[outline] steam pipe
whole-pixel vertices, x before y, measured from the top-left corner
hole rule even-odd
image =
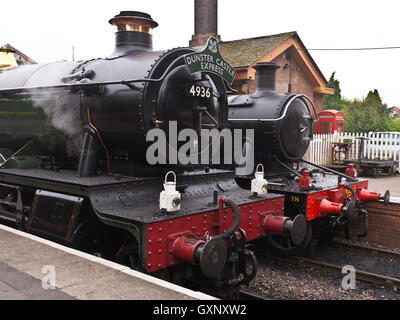
[[[236,203],[233,200],[229,199],[225,199],[221,198],[220,201],[222,200],[227,206],[231,207],[234,213],[234,222],[232,226],[225,232],[214,237],[215,238],[219,238],[223,240],[229,239],[234,233],[236,231],[240,224],[241,218],[240,210]]]
[[[86,131],[84,140],[84,144],[81,151],[80,159],[78,169],[78,176],[87,177],[96,175],[99,149],[99,146],[97,142],[95,137]]]
[[[356,203],[358,199],[357,196],[356,191],[348,185],[344,183],[342,183],[338,186],[341,186],[346,189],[350,191],[352,193],[353,199]]]
[[[368,211],[364,209],[361,209],[360,213],[364,215],[364,223],[365,229],[363,233],[359,233],[357,234],[358,238],[360,238],[364,237],[368,234],[369,228],[368,215]]]

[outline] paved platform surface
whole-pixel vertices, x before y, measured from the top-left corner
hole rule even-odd
[[[389,176],[385,175],[379,176],[375,178],[368,176],[361,176],[368,179],[369,181],[369,190],[373,192],[378,192],[383,193],[387,190],[389,190],[392,197],[400,197],[400,174],[395,175],[397,176]]]
[[[211,300],[216,298],[207,295],[180,287],[136,271],[124,266],[66,247],[5,226],[0,225],[0,299],[15,300],[37,299],[44,300],[67,300],[72,299],[95,300],[202,300]],[[50,289],[49,285],[55,283],[55,289]]]

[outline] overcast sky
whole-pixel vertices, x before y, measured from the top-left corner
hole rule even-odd
[[[43,63],[72,58],[72,46],[75,46],[75,54],[76,60],[88,59],[108,56],[113,50],[115,28],[108,23],[109,19],[123,10],[145,11],[160,25],[153,31],[153,45],[155,50],[186,46],[194,31],[194,0],[128,0],[99,1],[83,0],[53,1],[45,0],[20,0],[18,1],[2,1],[0,24],[0,44],[9,43],[38,62]],[[333,1],[305,0],[268,1],[264,0],[219,0],[218,9],[218,32],[224,41],[260,36],[296,30],[307,48],[347,48],[400,46],[400,29],[399,24],[400,0],[337,0]],[[400,91],[398,78],[400,73],[400,49],[390,50],[360,51],[309,51],[313,58],[327,79],[336,70],[336,77],[341,83],[342,95],[349,99],[365,97],[369,90],[378,89],[384,102],[390,106],[400,106]]]

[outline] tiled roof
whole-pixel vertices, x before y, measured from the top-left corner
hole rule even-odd
[[[4,47],[15,51],[15,53],[14,55],[23,57],[25,60],[31,64],[35,64],[38,62],[36,62],[32,59],[17,49],[12,46],[8,43],[2,46]]]
[[[225,42],[220,42],[219,47],[221,54],[233,67],[246,67],[250,65],[274,49],[279,45],[291,37],[298,34],[295,32],[288,32],[279,34],[259,37],[237,40]]]

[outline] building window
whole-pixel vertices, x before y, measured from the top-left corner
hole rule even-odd
[[[329,122],[322,122],[321,125],[321,134],[330,134],[331,132],[331,123]]]

